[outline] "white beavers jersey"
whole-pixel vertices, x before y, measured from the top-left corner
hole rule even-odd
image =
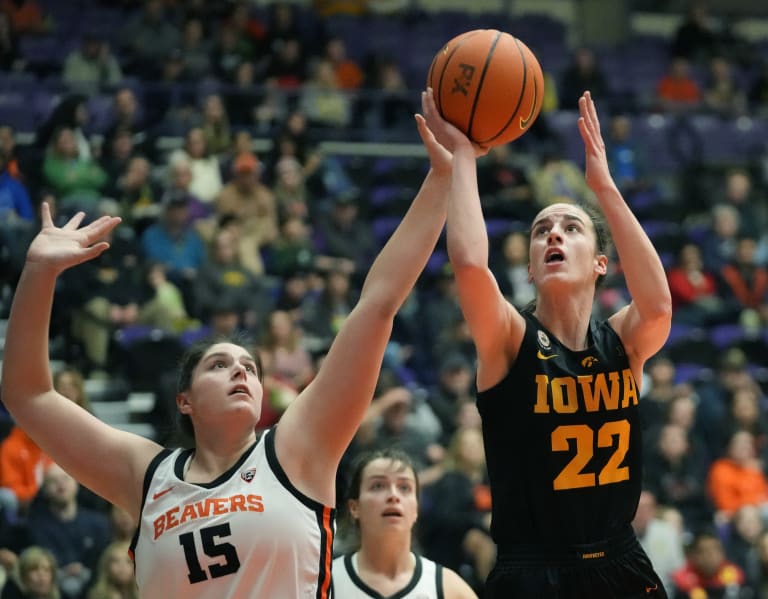
[[[362,581],[358,574],[358,568],[357,564],[358,554],[354,553],[341,556],[333,560],[332,578],[333,582],[333,598],[338,599],[385,599],[382,595]],[[443,599],[443,568],[438,564],[413,553],[415,560],[415,565],[413,575],[409,583],[388,599]]]
[[[183,481],[184,466],[192,450],[164,450],[153,459],[145,476],[140,524],[131,546],[135,562],[136,577],[141,597],[151,599],[324,599],[330,598],[332,545],[335,528],[335,511],[305,496],[292,485],[277,460],[274,445],[274,431],[270,430],[239,459],[235,466],[207,485]]]

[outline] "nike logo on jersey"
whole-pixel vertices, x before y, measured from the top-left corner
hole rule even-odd
[[[161,491],[154,493],[152,499],[156,500],[165,495],[173,490],[175,486],[171,486],[171,487],[165,489]]]
[[[649,594],[657,590],[658,589],[658,585],[656,584],[655,583],[653,587],[646,587],[646,594]]]
[[[542,360],[549,360],[553,358],[558,357],[558,354],[556,354],[546,355],[541,352],[541,350],[537,350],[537,357]]]

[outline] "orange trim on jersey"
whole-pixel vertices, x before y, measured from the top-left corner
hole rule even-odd
[[[332,512],[331,508],[324,506],[322,512],[322,525],[323,527],[325,560],[323,566],[324,573],[322,579],[319,596],[320,599],[329,599],[330,595],[331,575],[331,566],[333,554],[332,551],[333,539]]]

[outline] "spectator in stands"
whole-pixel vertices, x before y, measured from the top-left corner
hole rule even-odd
[[[66,214],[73,214],[81,209],[91,216],[95,214],[101,191],[107,183],[107,175],[98,163],[89,158],[79,157],[75,131],[67,127],[62,127],[54,132],[51,143],[47,151],[43,162],[42,171],[46,182],[59,198],[59,209]]]
[[[500,290],[508,300],[519,309],[523,308],[535,299],[535,288],[531,282],[528,271],[529,246],[527,236],[521,231],[514,231],[504,236],[502,240],[500,249],[495,258],[492,258],[491,269],[499,285]]]
[[[5,169],[12,177],[24,183],[24,174],[17,152],[17,147],[16,132],[13,126],[6,124],[0,124],[0,152],[5,156],[6,162]]]
[[[759,540],[765,529],[760,509],[756,506],[746,505],[735,512],[725,535],[724,544],[726,556],[745,573],[745,580],[748,586],[756,588],[760,578],[759,568]]]
[[[237,68],[242,64],[251,64],[249,60],[252,53],[249,48],[244,48],[240,41],[237,30],[230,24],[222,23],[215,31],[215,40],[211,54],[212,74],[224,83],[234,83],[236,79]]]
[[[311,355],[305,346],[304,333],[288,312],[281,310],[274,310],[267,317],[266,333],[262,344],[265,350],[270,351],[273,357],[273,372],[275,377],[285,381],[295,388],[300,391],[306,387],[315,375],[315,367]]]
[[[475,371],[473,366],[461,353],[453,353],[444,357],[439,364],[436,383],[429,389],[428,398],[428,403],[438,419],[441,427],[440,442],[447,447],[454,434],[459,427],[460,416],[465,403],[473,401],[474,397],[474,377]]]
[[[202,121],[200,126],[206,141],[206,146],[209,152],[220,160],[223,155],[230,150],[232,143],[232,133],[230,127],[230,121],[224,104],[220,95],[215,93],[207,96],[203,99]]]
[[[138,589],[136,583],[134,569],[130,553],[130,543],[126,541],[114,541],[106,547],[99,558],[98,568],[94,577],[94,582],[88,591],[85,599],[139,599]]]
[[[252,15],[249,4],[243,1],[236,1],[231,3],[230,9],[222,26],[231,31],[236,41],[235,45],[241,57],[246,60],[257,59],[263,53],[265,30],[265,25],[261,20]]]
[[[53,385],[55,390],[65,397],[69,399],[79,406],[87,411],[92,413],[92,408],[90,400],[85,389],[85,382],[82,372],[76,367],[70,365],[66,365],[56,371],[53,377]]]
[[[305,222],[308,222],[310,209],[308,201],[308,191],[302,165],[295,157],[289,156],[281,157],[275,167],[275,181],[273,185],[273,190],[277,204],[279,219],[297,218]]]
[[[288,216],[282,222],[278,238],[266,249],[266,269],[269,274],[284,278],[297,271],[311,270],[315,262],[315,249],[312,242],[310,226],[301,218],[294,216]]]
[[[477,428],[458,429],[452,437],[444,462],[444,472],[435,482],[424,488],[424,499],[421,512],[421,538],[425,556],[455,570],[465,571],[467,563],[472,573],[469,577],[475,587],[481,588],[495,561],[496,549],[489,534],[490,526],[491,496],[488,484],[486,464],[481,430]]]
[[[739,215],[738,227],[739,231],[756,239],[763,235],[768,225],[768,208],[763,190],[754,182],[752,174],[744,167],[729,168],[725,173],[724,188],[721,198],[715,201],[735,208]]]
[[[712,522],[712,509],[705,487],[707,464],[705,458],[700,452],[694,454],[685,430],[681,426],[674,424],[666,424],[661,430],[655,447],[646,453],[643,487],[652,492],[660,504],[676,508],[682,515],[687,530],[695,530],[702,526]]]
[[[61,591],[59,587],[58,566],[56,558],[51,551],[40,546],[32,545],[23,550],[15,561],[15,565],[0,594],[1,599],[60,599]]]
[[[192,172],[192,178],[188,190],[204,203],[213,203],[221,191],[223,185],[220,164],[218,158],[210,152],[204,132],[200,127],[193,127],[186,132],[184,148],[172,152],[168,161],[170,167],[178,160],[185,159],[188,163]]]
[[[118,84],[122,78],[122,71],[118,60],[111,52],[107,41],[97,31],[90,31],[83,35],[80,47],[71,51],[64,60],[63,71],[61,77],[71,91],[77,90],[82,93],[97,93],[104,87]]]
[[[109,542],[109,523],[105,514],[82,507],[77,501],[78,483],[57,464],[53,464],[46,471],[41,492],[41,502],[37,503],[31,512],[26,525],[31,543],[51,550],[59,565],[59,580],[64,596],[70,598],[80,597],[90,584],[100,555]]]
[[[700,106],[702,99],[702,90],[691,74],[690,63],[686,58],[678,57],[671,60],[667,73],[660,78],[656,87],[656,99],[660,110],[671,113],[684,113],[693,111]]]
[[[712,273],[718,273],[725,264],[732,260],[735,255],[737,240],[742,227],[742,221],[738,209],[734,206],[724,203],[717,203],[711,209],[711,220],[702,239],[701,246],[701,253],[704,264]]]
[[[723,442],[717,451],[725,451],[727,447],[727,442],[736,431],[743,430],[750,432],[754,437],[757,456],[763,466],[768,465],[768,416],[763,409],[762,404],[763,397],[755,387],[745,387],[734,391],[728,403],[728,413],[722,424],[722,436]]]
[[[14,176],[12,165],[9,160],[8,150],[0,147],[0,230],[0,236],[4,235],[3,231],[15,228],[17,225],[27,223],[31,224],[34,219],[34,212],[31,200],[25,185]]]
[[[203,237],[207,240],[212,235],[211,231],[215,228],[214,208],[212,203],[205,203],[192,192],[191,188],[193,173],[190,160],[185,155],[178,155],[168,166],[165,182],[165,191],[160,202],[166,204],[172,201],[187,201],[189,223],[193,223]]]
[[[0,11],[0,70],[5,71],[10,71],[24,66],[19,62],[18,48],[18,38],[8,15]]]
[[[119,173],[112,190],[112,195],[119,205],[119,213],[127,224],[139,235],[150,224],[154,223],[158,218],[162,210],[161,201],[161,190],[152,178],[152,165],[145,157],[137,155],[132,157],[127,163],[123,172]]]
[[[666,589],[672,589],[671,578],[673,573],[685,564],[683,542],[680,532],[673,525],[659,517],[657,501],[653,493],[647,490],[643,490],[640,495],[639,501],[632,525],[636,535],[652,564],[655,572],[659,575]]]
[[[149,80],[156,79],[160,74],[160,67],[171,53],[171,51],[180,47],[181,39],[181,33],[171,20],[167,19],[164,13],[164,3],[160,0],[144,0],[143,10],[135,13],[124,26],[120,33],[120,37],[125,55],[125,67],[132,74],[143,79]]]
[[[536,213],[535,205],[532,201],[534,196],[533,189],[524,168],[516,162],[516,157],[512,152],[510,144],[504,144],[492,147],[487,156],[478,161],[478,189],[483,202],[484,212],[488,217],[507,218],[524,222],[531,222]]]
[[[240,264],[238,255],[237,238],[235,232],[226,227],[216,231],[208,253],[208,258],[202,265],[194,283],[194,311],[196,316],[204,321],[208,321],[213,313],[216,305],[225,300],[233,305],[239,316],[247,322],[254,323],[264,320],[272,307],[272,303],[269,298],[270,292],[263,278],[258,278]]]
[[[342,129],[349,124],[351,116],[350,100],[347,92],[340,87],[337,81],[333,65],[328,59],[322,58],[315,61],[311,68],[311,75],[303,85],[300,94],[299,107],[309,120],[310,126],[323,128],[329,131]]]
[[[671,46],[671,57],[678,57],[697,62],[706,62],[718,48],[718,41],[719,35],[714,26],[705,1],[701,0],[695,0],[689,3],[687,12],[683,20],[676,29]]]
[[[111,132],[109,139],[106,138],[102,149],[100,160],[100,164],[107,175],[108,183],[106,189],[107,194],[114,196],[114,189],[115,183],[123,172],[127,169],[129,161],[134,157],[138,155],[137,149],[134,145],[133,136],[129,128],[125,127],[121,127]]]
[[[747,100],[746,91],[737,80],[733,70],[733,65],[725,58],[720,55],[711,59],[709,66],[709,75],[703,91],[703,103],[707,109],[726,119],[733,119],[744,115],[747,110]]]
[[[296,38],[288,38],[279,43],[269,57],[265,70],[265,77],[276,85],[279,89],[289,91],[297,90],[305,82],[307,71],[306,59],[303,46],[300,40]]]
[[[563,149],[553,147],[543,154],[539,165],[532,170],[531,177],[537,209],[555,203],[564,201],[582,204],[589,204],[594,202],[594,196],[585,182],[582,170],[571,160],[565,157]]]
[[[202,239],[190,221],[188,199],[181,196],[173,195],[165,198],[163,210],[159,220],[145,229],[140,238],[141,246],[147,260],[164,264],[169,280],[179,288],[185,301],[189,306],[192,298],[191,287],[205,259],[205,247]]]
[[[30,506],[42,483],[45,470],[52,464],[51,460],[23,429],[14,424],[9,434],[0,443],[0,509],[0,514],[8,522],[12,524],[21,518],[26,518]]]
[[[37,34],[43,34],[49,32],[53,24],[53,20],[46,13],[39,2],[36,0],[3,0],[0,3],[0,12],[6,14],[10,20],[12,28],[18,35]]]
[[[111,112],[110,123],[105,132],[103,145],[108,151],[113,145],[114,136],[127,130],[131,136],[131,145],[139,152],[148,156],[152,156],[153,146],[145,111],[134,91],[129,87],[120,87],[114,92]]]
[[[211,47],[205,37],[204,25],[198,17],[190,17],[184,22],[180,46],[181,57],[185,78],[194,81],[202,80],[211,73]]]
[[[676,372],[674,363],[666,353],[659,352],[646,363],[641,395],[642,400],[639,405],[642,416],[643,429],[645,434],[654,429],[660,429],[665,419],[669,404],[677,394],[677,388],[675,384],[675,376]]]
[[[713,532],[701,532],[695,536],[689,548],[686,564],[673,574],[673,596],[678,599],[696,599],[700,597],[741,597],[740,593],[744,586],[745,580],[744,573],[741,569],[726,558],[722,542]]]
[[[560,76],[557,88],[559,95],[559,105],[566,107],[577,106],[579,99],[585,90],[589,90],[594,97],[610,97],[610,91],[603,71],[599,64],[595,53],[591,48],[579,47],[575,51],[570,62]]]
[[[352,285],[349,272],[341,268],[331,268],[324,273],[324,283],[322,291],[318,294],[312,296],[302,305],[302,317],[301,324],[307,336],[312,338],[322,347],[329,347],[338,332],[354,306],[357,294]]]
[[[733,258],[726,263],[720,270],[720,279],[722,280],[726,297],[732,302],[739,321],[745,329],[758,334],[763,325],[760,315],[766,313],[766,305],[768,305],[768,269],[758,264],[756,259],[757,243],[756,239],[745,235],[740,235],[737,242]]]
[[[323,56],[331,62],[339,87],[343,90],[351,91],[360,88],[364,79],[364,74],[359,64],[348,56],[346,43],[343,37],[336,35],[326,39]]]
[[[367,268],[374,253],[376,244],[369,222],[361,216],[358,197],[345,193],[336,196],[333,200],[329,213],[317,223],[315,228],[322,240],[322,247],[318,252],[337,258],[343,258],[353,261],[358,272],[364,272]]]
[[[717,510],[716,517],[720,522],[729,521],[737,510],[746,505],[756,505],[764,512],[768,510],[768,480],[764,474],[757,456],[754,435],[746,430],[738,430],[730,437],[725,455],[713,462],[709,469],[707,480],[708,492]]]
[[[87,129],[90,117],[86,103],[86,96],[79,94],[71,94],[62,98],[42,125],[36,131],[35,144],[37,148],[44,151],[51,145],[55,133],[65,127],[73,133],[76,150],[73,155],[80,160],[90,160],[92,156],[91,144],[87,136]]]
[[[684,244],[678,253],[676,264],[668,272],[668,280],[673,302],[674,314],[673,318],[676,322],[698,326],[703,326],[725,322],[729,315],[728,307],[718,293],[716,276],[703,262],[700,249],[696,244],[688,242]]]
[[[242,229],[239,238],[239,257],[242,265],[256,276],[263,273],[264,267],[260,252],[262,247],[273,242],[278,234],[277,211],[274,195],[268,187],[261,182],[261,163],[253,153],[239,155],[234,161],[232,168],[232,179],[224,185],[216,200],[216,214],[220,217],[226,215],[236,216]]]
[[[608,134],[606,140],[606,148],[610,168],[616,181],[623,193],[630,194],[649,185],[647,165],[647,156],[644,151],[645,146],[632,136],[632,122],[628,116],[621,114],[613,117],[610,121]]]
[[[427,435],[420,425],[419,421],[412,417],[417,402],[412,390],[400,384],[396,377],[388,377],[385,371],[380,378],[378,388],[355,437],[354,444],[355,452],[371,450],[382,450],[392,447],[399,447],[409,456],[417,473],[430,479],[435,478],[431,470],[442,457],[444,452],[434,436]]]

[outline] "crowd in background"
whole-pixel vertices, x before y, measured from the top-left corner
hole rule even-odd
[[[59,224],[81,209],[89,220],[106,213],[123,217],[108,250],[97,259],[65,273],[55,294],[50,356],[62,365],[54,381],[60,393],[90,410],[83,379],[101,379],[114,388],[155,392],[152,420],[158,440],[172,443],[174,364],[185,347],[206,334],[244,334],[257,344],[265,375],[264,429],[277,423],[283,410],[310,379],[352,305],[373,256],[396,224],[428,165],[425,158],[334,154],[323,149],[323,140],[345,140],[345,131],[413,131],[418,90],[399,56],[373,55],[355,59],[342,37],[323,25],[338,8],[331,2],[318,2],[315,11],[279,2],[257,11],[244,2],[150,0],[84,4],[84,10],[118,4],[123,18],[113,38],[91,27],[54,72],[24,61],[18,46],[26,36],[49,36],[58,24],[36,1],[0,1],[0,80],[30,74],[59,88],[55,103],[31,132],[0,114],[0,318],[5,317],[28,244],[39,229],[39,204],[49,202]],[[592,201],[578,160],[568,156],[549,117],[572,107],[585,88],[609,114],[606,136],[613,175],[657,247],[667,268],[674,304],[673,330],[667,347],[646,365],[641,404],[645,431],[645,485],[634,526],[664,582],[682,597],[699,597],[695,589],[726,589],[730,597],[768,597],[768,258],[768,172],[760,161],[705,164],[692,160],[673,174],[654,171],[648,148],[632,129],[632,114],[654,112],[675,118],[685,139],[687,115],[708,113],[726,121],[747,115],[758,118],[768,110],[768,57],[719,23],[696,2],[668,43],[668,73],[642,98],[629,99],[607,84],[597,51],[586,46],[573,49],[572,61],[562,72],[546,69],[547,91],[542,117],[520,141],[494,149],[479,162],[478,181],[493,247],[492,266],[504,294],[520,308],[536,297],[527,277],[527,223],[542,207],[557,200]],[[474,401],[474,349],[459,308],[451,271],[441,242],[421,280],[397,318],[376,395],[338,476],[339,506],[343,506],[347,464],[361,449],[397,445],[416,463],[421,483],[418,548],[424,555],[454,569],[479,590],[495,558],[487,527],[490,508],[479,416]],[[135,596],[127,547],[135,524],[75,482],[6,417],[0,447],[0,561],[8,581],[0,597],[57,597],[98,599]],[[608,315],[627,302],[620,266],[616,262],[598,294],[596,317]],[[94,94],[110,99],[96,123],[90,111]],[[342,519],[336,545],[339,552],[350,543]],[[171,150],[163,141],[176,134],[183,141]],[[393,20],[419,17],[394,13]]]

